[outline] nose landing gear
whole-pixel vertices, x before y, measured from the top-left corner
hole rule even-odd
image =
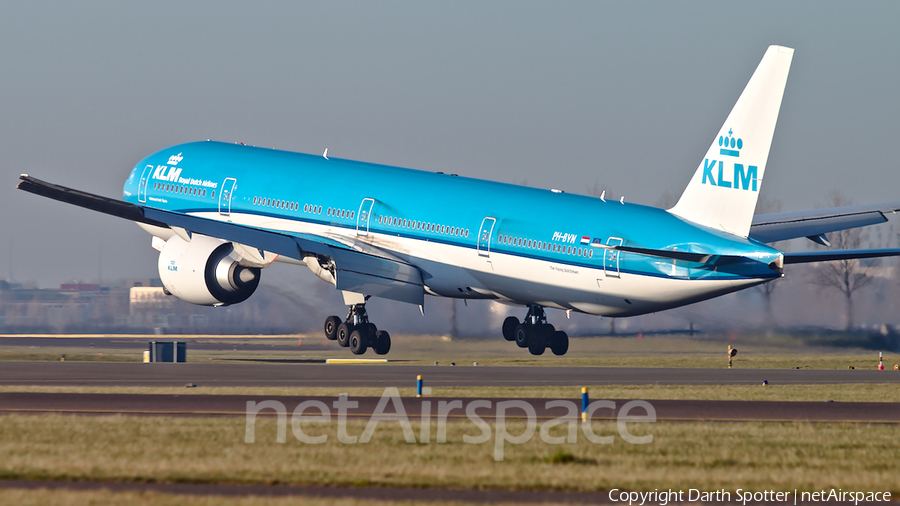
[[[520,348],[527,348],[532,355],[542,355],[548,346],[555,355],[565,355],[568,349],[568,337],[565,332],[556,330],[552,325],[548,323],[543,308],[538,305],[530,305],[524,321],[520,323],[517,318],[510,316],[504,322],[502,328],[503,337],[508,341],[515,341]]]
[[[379,355],[385,355],[390,351],[391,345],[390,335],[385,331],[379,331],[373,323],[369,322],[364,303],[349,306],[349,311],[346,320],[342,322],[339,316],[330,316],[325,320],[324,329],[325,337],[329,340],[336,340],[341,347],[349,347],[353,355],[363,355],[370,347]]]

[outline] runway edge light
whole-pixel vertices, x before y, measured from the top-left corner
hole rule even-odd
[[[423,380],[422,375],[418,375],[417,378],[416,397],[422,397],[422,392]]]
[[[589,394],[588,387],[582,387],[582,411],[581,415],[582,419],[582,422],[587,422],[588,419],[587,410],[590,403],[589,400]]]

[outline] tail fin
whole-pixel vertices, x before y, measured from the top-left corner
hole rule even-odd
[[[793,49],[779,46],[770,46],[678,202],[669,212],[692,222],[743,237],[748,236],[762,181],[778,115],[793,55]]]

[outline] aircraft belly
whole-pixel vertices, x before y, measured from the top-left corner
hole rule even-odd
[[[366,237],[358,236],[353,229],[247,214],[232,213],[230,219],[237,223],[255,227],[326,236],[342,236],[353,241],[361,241],[390,252],[419,268],[428,293],[446,297],[481,299],[498,299],[520,304],[533,304],[606,316],[633,316],[693,303],[761,283],[762,280],[683,279],[641,275],[623,272],[617,277],[607,275],[600,260],[595,267],[578,266],[494,252],[488,257],[481,256],[472,248],[449,245],[441,242],[414,239],[371,231]],[[215,213],[203,213],[214,219],[222,219]]]

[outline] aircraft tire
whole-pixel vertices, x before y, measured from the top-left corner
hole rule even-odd
[[[324,327],[324,331],[326,339],[331,340],[337,339],[337,329],[341,322],[340,317],[336,316],[329,316],[325,321]]]
[[[519,324],[519,320],[515,317],[511,316],[505,319],[502,326],[502,335],[506,341],[514,341],[516,329]]]
[[[351,326],[346,323],[341,323],[337,328],[336,334],[336,338],[338,343],[341,347],[348,347],[350,343],[350,335],[352,332]]]
[[[534,333],[532,327],[527,324],[523,323],[516,326],[514,337],[516,343],[518,347],[523,348],[528,347],[530,341]]]
[[[391,346],[391,342],[390,335],[385,331],[377,331],[374,337],[374,343],[372,347],[376,354],[381,355],[387,354],[390,350]]]
[[[350,335],[349,340],[349,347],[351,351],[354,355],[360,355],[364,354],[367,350],[367,339],[359,329],[353,331]]]
[[[533,355],[538,356],[543,354],[546,349],[547,344],[547,340],[544,332],[533,332],[528,344],[529,352]]]
[[[569,345],[568,335],[563,331],[556,331],[551,335],[550,344],[551,351],[558,356],[566,355]]]

